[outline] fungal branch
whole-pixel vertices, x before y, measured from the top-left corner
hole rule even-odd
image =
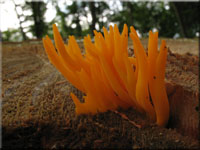
[[[165,41],[162,41],[159,53],[158,50],[158,32],[153,33],[149,31],[148,56],[145,51],[134,28],[132,26],[131,29],[130,36],[133,42],[135,57],[129,57],[127,49],[128,47],[128,29],[125,23],[122,33],[120,33],[116,24],[114,27],[110,26],[108,31],[103,27],[104,34],[103,36],[100,32],[94,31],[94,44],[89,35],[84,38],[85,55],[83,56],[77,43],[74,36],[69,36],[68,44],[65,45],[57,29],[56,25],[53,25],[53,29],[56,51],[53,44],[47,35],[43,40],[43,44],[49,59],[54,66],[62,73],[64,77],[74,85],[79,90],[86,94],[84,97],[85,102],[81,103],[77,97],[72,93],[70,94],[76,106],[76,114],[95,114],[99,112],[104,112],[108,110],[115,110],[119,107],[126,109],[132,107],[140,112],[144,112],[154,121],[160,126],[164,126],[167,124],[169,117],[169,105],[165,87],[165,69],[167,54],[167,50]],[[150,99],[150,95],[152,99],[152,103]]]

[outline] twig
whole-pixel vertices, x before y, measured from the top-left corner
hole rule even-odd
[[[60,81],[55,84],[58,85],[59,85],[67,82],[65,79],[64,81]]]
[[[129,122],[136,127],[140,129],[141,127],[141,125],[137,124],[133,121],[129,119],[126,115],[117,111],[112,111],[115,113],[121,116],[121,117]]]

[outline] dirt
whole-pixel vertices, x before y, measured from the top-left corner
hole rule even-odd
[[[97,114],[93,116],[87,115],[76,116],[75,111],[75,106],[69,94],[72,90],[80,99],[83,94],[72,86],[49,62],[40,41],[31,41],[19,43],[3,43],[2,46],[2,131],[2,144],[3,148],[35,148],[58,149],[86,149],[90,148],[97,149],[136,149],[141,148],[164,149],[199,149],[199,103],[198,99],[199,95],[199,83],[198,78],[199,72],[198,41],[182,39],[178,40],[167,39],[167,43],[170,50],[168,56],[166,72],[166,84],[167,92],[170,104],[170,119],[168,124],[165,128],[157,126],[149,120],[146,116],[135,111],[133,109],[112,111]],[[146,44],[148,40],[144,39],[142,43]]]

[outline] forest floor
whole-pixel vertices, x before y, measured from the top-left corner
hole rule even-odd
[[[38,41],[31,41],[19,43],[2,43],[2,144],[3,148],[35,148],[58,149],[86,149],[90,148],[97,149],[135,149],[139,148],[170,149],[199,149],[199,103],[198,99],[199,93],[199,80],[198,82],[199,66],[199,54],[198,40],[180,39],[175,40],[171,39],[167,39],[167,45],[170,50],[168,54],[166,73],[166,87],[170,105],[170,119],[167,128],[159,127],[149,121],[144,115],[134,111],[134,109],[111,111],[94,115],[86,115],[76,116],[75,111],[75,106],[69,94],[70,92],[74,92],[80,99],[83,94],[72,86],[50,63],[44,51],[42,43]],[[145,39],[141,41],[146,45],[148,41]],[[131,52],[131,41],[130,43],[130,54]]]

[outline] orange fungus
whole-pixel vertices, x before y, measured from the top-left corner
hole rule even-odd
[[[167,124],[169,117],[169,105],[165,87],[165,68],[167,56],[167,51],[166,44],[164,40],[161,43],[160,49],[158,52],[158,32],[149,32],[148,55],[146,53],[134,28],[131,26],[129,35],[133,43],[134,51],[134,56],[130,57],[128,55],[128,29],[126,23],[121,34],[115,24],[114,29],[111,25],[108,32],[105,27],[103,30],[103,36],[100,32],[94,31],[94,42],[92,42],[89,35],[84,38],[85,55],[83,55],[74,37],[75,36],[69,36],[68,44],[65,45],[59,32],[55,24],[54,23],[53,28],[55,47],[47,35],[43,40],[43,44],[49,59],[54,66],[62,73],[65,78],[81,91],[87,95],[84,98],[84,103],[81,103],[77,97],[72,93],[70,94],[76,106],[76,114],[94,114],[98,112],[104,112],[108,110],[114,110],[120,107],[125,109],[132,107],[138,111],[144,112],[154,121],[160,126],[164,126]],[[151,96],[152,102],[150,99]]]

